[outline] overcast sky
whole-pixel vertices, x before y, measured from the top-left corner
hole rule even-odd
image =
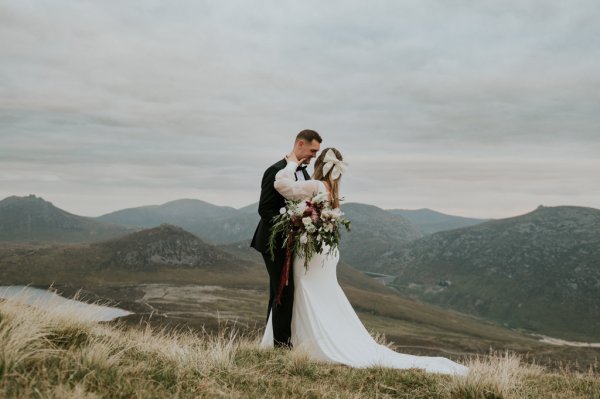
[[[316,129],[325,138],[322,147],[335,146],[350,164],[341,186],[347,202],[369,203],[384,208],[429,208],[457,215],[500,218],[525,213],[541,204],[600,207],[600,7],[599,1],[453,0],[375,1],[83,1],[0,0],[0,199],[12,195],[36,194],[71,212],[92,217],[122,208],[161,203],[182,198],[194,198],[238,208],[258,201],[262,172],[291,149],[296,132],[306,128]]]

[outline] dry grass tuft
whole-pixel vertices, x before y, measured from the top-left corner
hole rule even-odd
[[[81,309],[42,309],[10,300],[0,301],[0,398],[40,397],[57,398],[140,398],[151,397],[170,398],[224,397],[239,398],[321,397],[362,398],[368,397],[433,398],[503,398],[540,397],[575,398],[600,397],[597,369],[584,374],[563,373],[550,374],[535,366],[525,365],[516,355],[506,352],[472,358],[469,362],[470,372],[466,377],[455,377],[426,373],[420,370],[397,370],[381,368],[358,369],[314,361],[299,347],[292,351],[259,349],[260,331],[243,334],[233,326],[223,326],[216,335],[203,331],[154,329],[147,325],[131,328],[120,325],[95,323],[89,316],[79,319]],[[375,335],[378,342],[386,344],[385,335]]]
[[[369,333],[378,344],[383,345],[395,351],[396,347],[395,343],[391,341],[389,343],[386,337],[385,333],[378,331],[369,330]]]
[[[454,396],[464,398],[519,398],[524,397],[524,391],[523,386],[524,377],[531,377],[538,376],[544,371],[540,367],[533,365],[526,365],[522,363],[520,356],[508,351],[500,352],[495,352],[491,351],[489,355],[485,356],[476,356],[469,359],[466,365],[469,367],[469,372],[466,376],[453,378],[450,390]]]

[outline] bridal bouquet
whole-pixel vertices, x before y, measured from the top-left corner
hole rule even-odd
[[[277,237],[285,236],[283,245],[286,249],[286,256],[279,289],[278,304],[283,285],[287,285],[290,267],[293,254],[304,257],[304,266],[307,270],[309,262],[316,253],[321,254],[325,246],[329,247],[330,252],[337,250],[340,240],[341,226],[345,227],[349,231],[351,227],[351,222],[344,218],[343,212],[338,208],[332,209],[328,201],[328,193],[321,193],[309,199],[300,201],[286,200],[286,206],[281,209],[279,215],[275,216],[269,240],[269,252],[273,260]]]

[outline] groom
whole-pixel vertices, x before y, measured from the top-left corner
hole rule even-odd
[[[285,206],[285,199],[274,187],[276,173],[287,165],[286,159],[282,159],[271,166],[264,172],[261,185],[261,192],[258,211],[261,218],[250,245],[262,254],[269,275],[270,285],[267,319],[272,309],[272,319],[274,342],[274,347],[291,347],[291,323],[294,293],[293,272],[289,273],[288,285],[284,287],[281,298],[281,304],[277,305],[275,300],[285,258],[285,251],[283,247],[284,235],[277,237],[273,261],[268,251],[268,244],[273,217],[279,214],[280,209]],[[296,173],[296,180],[309,180],[310,176],[306,171],[306,167],[319,151],[322,138],[315,130],[302,130],[296,137],[293,152],[299,160],[303,160]]]

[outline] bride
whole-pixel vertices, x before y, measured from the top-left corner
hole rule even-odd
[[[398,353],[376,342],[371,336],[358,317],[337,281],[336,269],[339,258],[339,250],[329,252],[326,246],[321,254],[315,254],[310,262],[307,270],[304,266],[304,258],[296,256],[293,263],[294,299],[291,327],[291,340],[294,350],[304,351],[315,360],[345,364],[354,367],[365,367],[378,366],[402,369],[420,368],[430,372],[463,375],[468,372],[468,368],[443,357],[416,356]],[[292,152],[287,158],[287,166],[276,174],[275,187],[285,198],[295,200],[308,198],[317,193],[328,193],[331,206],[335,208],[339,206],[339,184],[341,175],[346,171],[346,165],[339,151],[333,147],[324,150],[315,162],[314,180],[302,181],[295,181],[294,176],[298,164],[302,164],[302,160],[298,160]],[[259,347],[268,348],[273,346],[273,333],[271,316],[270,315]]]

